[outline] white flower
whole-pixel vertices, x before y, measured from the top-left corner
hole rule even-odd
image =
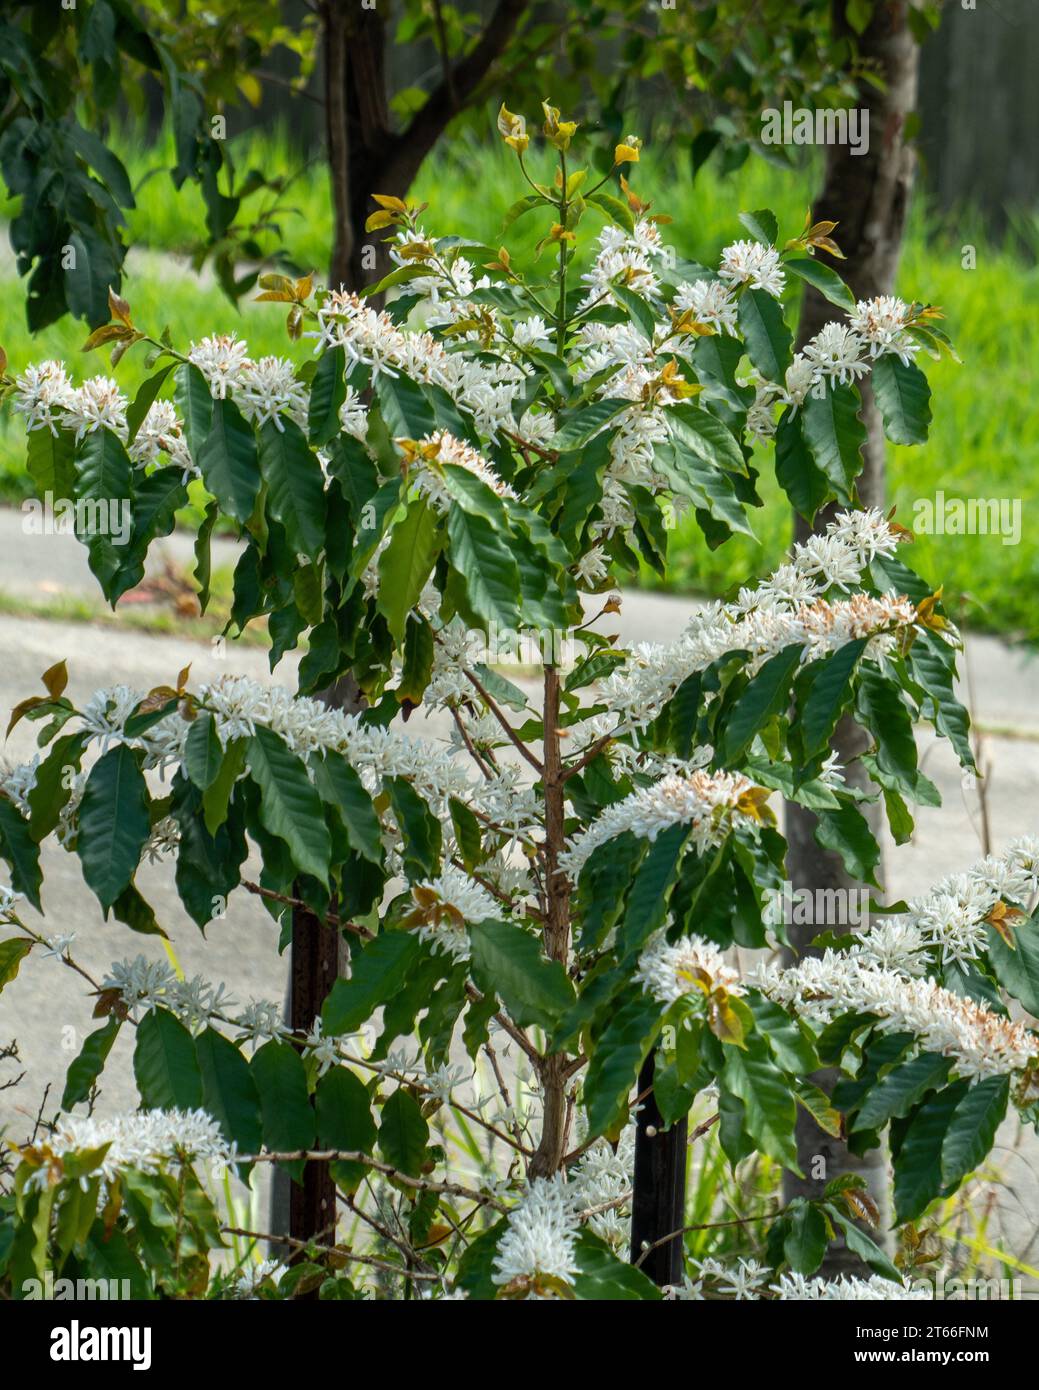
[[[708,847],[720,844],[734,824],[754,825],[757,819],[740,808],[741,797],[754,790],[754,784],[741,774],[697,770],[688,775],[674,773],[606,808],[587,828],[576,835],[560,858],[560,865],[574,878],[596,848],[626,831],[653,842],[663,830],[678,823],[691,826],[691,842],[701,855]]]
[[[831,788],[839,788],[845,786],[845,778],[843,774],[843,767],[839,760],[839,753],[834,749],[824,760],[818,778],[821,783]]]
[[[777,299],[781,294],[785,285],[785,276],[778,251],[774,248],[753,240],[739,240],[724,248],[719,273],[721,279],[732,284],[745,284],[764,290]]]
[[[403,448],[408,462],[409,477],[413,480],[418,491],[429,499],[438,510],[446,512],[451,502],[451,495],[445,482],[442,470],[446,465],[461,468],[472,474],[502,498],[517,499],[514,490],[503,482],[483,457],[471,446],[443,430],[418,441],[398,441],[398,445]]]
[[[770,1290],[778,1301],[872,1301],[895,1300],[920,1301],[933,1299],[933,1292],[925,1287],[914,1287],[875,1275],[865,1278],[841,1275],[835,1280],[827,1280],[821,1277],[808,1278],[790,1271],[781,1275],[776,1283],[770,1285]]]
[[[246,418],[258,424],[271,421],[280,432],[285,431],[280,416],[284,414],[301,426],[306,423],[308,411],[308,395],[306,386],[296,378],[293,364],[286,359],[274,356],[266,356],[255,362],[244,361],[233,382],[234,398]]]
[[[820,378],[815,365],[807,359],[803,353],[798,352],[794,356],[785,374],[785,389],[783,397],[786,403],[793,407],[792,414],[796,413],[796,409],[802,404],[811,389]]]
[[[587,1221],[588,1227],[615,1248],[626,1247],[630,1239],[630,1224],[629,1199],[633,1180],[635,1136],[635,1125],[627,1124],[614,1148],[604,1137],[597,1138],[568,1170],[568,1183],[578,1209],[581,1213],[611,1204],[606,1211],[596,1211]]]
[[[535,315],[516,322],[513,329],[513,341],[516,346],[522,348],[536,347],[550,342],[550,335],[544,320],[541,316]]]
[[[274,1038],[288,1036],[291,1031],[284,1023],[282,1005],[278,1002],[266,1000],[257,1001],[253,1000],[234,1021],[237,1026],[243,1030],[243,1040],[247,1039],[255,1044]]]
[[[771,1271],[753,1259],[739,1258],[736,1268],[727,1268],[717,1271],[714,1276],[722,1292],[730,1295],[737,1301],[752,1301],[760,1298],[760,1291],[765,1287]]]
[[[811,365],[820,379],[825,378],[844,384],[852,383],[869,372],[869,362],[863,358],[865,343],[852,329],[836,321],[831,321],[824,326],[815,337],[805,345],[804,356]]]
[[[919,347],[905,331],[909,313],[907,305],[899,298],[887,295],[858,301],[854,314],[849,316],[850,326],[868,346],[870,357],[877,357],[885,353],[895,354],[908,366]]]
[[[58,1157],[108,1146],[98,1170],[107,1182],[112,1182],[122,1171],[131,1169],[148,1173],[156,1172],[165,1165],[210,1158],[224,1164],[235,1162],[234,1148],[225,1141],[215,1120],[202,1109],[188,1111],[155,1109],[110,1117],[59,1115],[53,1133],[44,1141],[53,1154]],[[47,1181],[47,1167],[39,1170]]]
[[[582,587],[593,588],[604,580],[608,573],[608,563],[606,555],[601,546],[594,546],[585,553],[574,567],[575,578]]]
[[[101,752],[106,751],[110,742],[118,741],[123,732],[126,722],[143,699],[142,693],[123,684],[95,691],[80,714],[84,728],[101,739]]]
[[[763,966],[756,981],[761,989],[778,1003],[815,1022],[825,1024],[844,1013],[858,1012],[878,1015],[882,1032],[908,1031],[916,1036],[920,1047],[952,1058],[959,1074],[972,1080],[1018,1072],[1039,1055],[1039,1039],[1022,1024],[1003,1018],[966,997],[954,994],[930,979],[910,979],[896,971],[873,968],[855,956],[828,951],[820,958],[809,957],[788,971]]]
[[[366,439],[368,427],[368,410],[353,386],[347,386],[345,396],[339,411],[339,418],[343,431],[362,441]]]
[[[678,287],[672,307],[680,313],[689,311],[697,323],[709,325],[719,332],[737,336],[737,304],[728,286],[721,280],[701,280],[684,282]]]
[[[430,944],[433,950],[447,954],[457,961],[469,960],[471,949],[466,927],[469,923],[477,923],[499,915],[500,909],[492,895],[481,885],[472,880],[464,871],[452,865],[447,865],[439,877],[413,886],[412,895],[416,910],[408,920],[417,926],[420,939]]]
[[[186,477],[196,474],[197,468],[191,457],[189,448],[183,434],[183,426],[172,401],[161,399],[153,402],[128,447],[128,455],[134,463],[144,466],[157,462],[160,454],[165,453],[173,464],[180,467]]]
[[[47,948],[43,953],[44,958],[50,957],[61,958],[68,951],[76,937],[75,930],[67,933],[52,935],[46,938]],[[2,901],[0,901],[0,915],[5,910]],[[2,900],[4,891],[0,885],[0,900]]]
[[[81,441],[85,435],[106,428],[125,442],[128,432],[126,417],[127,400],[113,379],[98,375],[86,381],[66,396],[60,423],[74,431],[77,442]]]
[[[10,920],[16,904],[23,899],[23,895],[15,891],[7,885],[0,884],[0,919]]]
[[[268,1280],[276,1286],[289,1267],[275,1259],[264,1259],[250,1265],[246,1269],[238,1271],[229,1290],[231,1297],[236,1299],[251,1300],[256,1299],[259,1288]]]
[[[318,1078],[322,1077],[340,1061],[340,1038],[336,1036],[326,1036],[323,1032],[323,1021],[320,1015],[315,1017],[311,1028],[305,1040],[306,1046],[310,1049],[311,1055],[318,1064]]]
[[[138,955],[133,961],[125,960],[113,963],[102,983],[102,990],[117,990],[131,1018],[136,1019],[143,1013],[149,1013],[158,1006],[167,1002],[169,992],[177,983],[176,975],[166,961],[149,961],[142,955]]]
[[[55,436],[64,411],[72,405],[74,390],[63,363],[50,359],[35,365],[30,364],[16,380],[13,398],[15,411],[25,416],[27,432],[46,427]]]
[[[206,336],[199,343],[191,345],[187,359],[198,368],[209,385],[214,398],[224,399],[237,382],[248,359],[248,345],[232,334]]]
[[[719,986],[737,997],[744,993],[739,974],[726,964],[721,950],[711,942],[695,934],[680,937],[675,943],[669,943],[664,929],[654,935],[642,952],[633,978],[659,1002],[668,1004],[687,994],[700,992],[704,997]]]
[[[558,1290],[552,1282],[570,1285],[577,1271],[575,1244],[578,1225],[576,1204],[562,1174],[558,1173],[551,1178],[536,1178],[532,1180],[525,1195],[509,1216],[507,1229],[501,1237],[493,1263],[493,1283],[504,1286],[514,1286],[528,1299],[558,1298]]]

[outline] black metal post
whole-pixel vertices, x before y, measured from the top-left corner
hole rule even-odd
[[[665,1131],[653,1090],[655,1053],[651,1051],[639,1075],[638,1092],[642,1099],[636,1122],[631,1258],[659,1286],[681,1283],[683,1275],[684,1240],[680,1232],[684,1222],[688,1126],[685,1117]]]

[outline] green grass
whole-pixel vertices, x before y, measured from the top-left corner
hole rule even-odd
[[[899,280],[901,295],[941,304],[964,364],[923,362],[934,389],[934,422],[927,446],[891,450],[888,491],[903,524],[912,525],[914,501],[944,489],[947,496],[1017,498],[1022,504],[1022,543],[1010,547],[995,536],[919,536],[912,562],[956,600],[966,595],[970,624],[1039,641],[1039,617],[1032,598],[1039,592],[1039,549],[1031,541],[1029,521],[1039,513],[1039,399],[1035,390],[1034,327],[1039,318],[1039,268],[1010,252],[990,247],[966,223],[951,230],[929,225],[919,204],[912,217]],[[753,159],[725,182],[709,171],[692,184],[684,167],[651,150],[632,183],[673,219],[666,235],[686,257],[712,262],[726,242],[743,233],[735,217],[739,208],[773,207],[785,234],[799,229],[816,182],[812,169],[795,176]],[[138,320],[156,332],[167,323],[179,345],[206,331],[238,330],[257,352],[288,351],[302,360],[306,346],[287,349],[279,306],[243,303],[241,313],[189,269],[143,259],[123,287]],[[412,196],[431,205],[423,220],[431,233],[459,232],[498,245],[503,214],[521,192],[511,154],[462,141],[426,163]],[[791,517],[765,458],[761,489],[765,505],[753,518],[757,542],[739,536],[711,553],[693,524],[683,524],[672,534],[670,587],[719,594],[776,564],[789,542]],[[295,153],[277,136],[236,146],[238,168],[279,169],[288,177],[278,213],[282,243],[301,268],[323,270],[330,242],[330,208],[324,169]],[[151,167],[170,163],[169,151],[146,152],[134,141],[126,157],[139,196],[128,235],[134,247],[188,254],[202,219],[201,199],[190,185],[177,193],[164,172],[145,178]],[[0,337],[15,369],[40,356],[65,356],[77,372],[106,370],[103,357],[81,358],[82,325],[66,321],[30,340],[25,330],[21,289],[9,271],[0,304]],[[0,497],[27,494],[18,425],[0,418]],[[528,251],[542,230],[533,216],[515,223],[505,237],[515,257]],[[117,371],[129,392],[143,376],[143,355],[130,354]],[[245,217],[257,217],[275,203],[271,194],[259,193],[247,202]],[[961,268],[962,244],[978,245],[978,269]],[[273,253],[280,240],[271,234],[264,244]]]

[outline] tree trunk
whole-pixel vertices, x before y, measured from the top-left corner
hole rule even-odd
[[[831,219],[839,223],[833,235],[847,258],[838,266],[857,300],[893,292],[913,178],[913,152],[905,140],[906,121],[915,106],[919,49],[907,26],[908,0],[878,2],[872,22],[858,40],[859,56],[884,77],[884,91],[861,82],[858,106],[869,111],[869,150],[854,156],[846,145],[828,147],[824,185],[814,207],[814,220]],[[799,1110],[797,1129],[799,1162],[806,1177],[784,1176],[784,1197],[818,1197],[828,1181],[845,1173],[861,1173],[882,1215],[872,1236],[882,1241],[889,1223],[886,1160],[882,1149],[863,1159],[850,1153],[843,1142],[823,1133],[806,1112]],[[850,893],[861,887],[845,871],[839,856],[821,849],[814,840],[816,816],[803,807],[786,805],[787,871],[794,890],[838,888]],[[885,492],[885,442],[877,408],[868,383],[862,385],[862,417],[867,429],[863,471],[856,485],[862,505],[883,507]],[[857,760],[869,740],[848,718],[838,725],[833,742],[850,786],[869,787],[869,780]],[[798,338],[801,345],[830,320],[842,315],[809,286],[805,293]],[[822,1271],[828,1275],[861,1270],[860,1262],[841,1243],[831,1247]],[[806,954],[809,941],[823,928],[791,925],[788,929],[795,954]],[[835,33],[848,36],[847,0],[835,0],[831,14]],[[795,538],[802,541],[813,529],[796,516]],[[816,518],[815,529],[823,529],[836,508],[829,507]],[[867,807],[873,830],[880,831],[879,807]],[[823,1072],[813,1078],[827,1089],[833,1082],[832,1072]]]
[[[345,935],[323,923],[311,913],[293,908],[291,949],[285,1013],[288,1024],[295,1034],[307,1034],[321,1013],[322,1005],[337,979],[349,973],[349,944]],[[270,1202],[270,1232],[279,1235],[287,1233],[296,1241],[316,1240],[325,1244],[333,1244],[336,1219],[336,1189],[327,1163],[311,1162],[304,1165],[302,1185],[292,1181],[285,1170],[277,1165],[272,1176]],[[349,674],[316,696],[325,704],[352,714],[364,708],[365,700],[353,678]],[[281,1259],[290,1258],[299,1247],[272,1244],[271,1256]],[[335,913],[334,899],[328,911]]]
[[[328,161],[335,222],[329,284],[358,291],[380,279],[390,267],[381,241],[366,239],[365,222],[372,209],[371,194],[378,193],[405,198],[423,162],[454,116],[478,99],[489,70],[508,45],[530,4],[528,0],[499,0],[474,48],[454,64],[443,58],[443,78],[403,131],[392,129],[386,78],[386,29],[379,6],[364,10],[355,0],[324,0],[321,9]]]

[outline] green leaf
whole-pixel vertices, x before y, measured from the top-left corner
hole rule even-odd
[[[435,431],[437,423],[433,406],[421,387],[404,374],[393,376],[385,372],[379,372],[374,385],[382,416],[391,439],[404,438],[419,440]]]
[[[621,411],[629,407],[630,402],[618,399],[603,399],[584,406],[568,416],[549,442],[548,447],[561,453],[579,450],[595,436]]]
[[[641,295],[621,284],[612,281],[609,288],[614,297],[628,313],[630,317],[650,344],[653,342],[656,329],[656,316],[652,307]]]
[[[752,212],[743,211],[738,214],[739,220],[755,239],[768,246],[774,246],[778,236],[778,224],[775,214],[769,209],[762,209]]]
[[[859,397],[849,385],[830,384],[821,395],[811,391],[802,405],[802,430],[812,456],[819,469],[825,474],[839,499],[848,503],[851,499],[855,480],[862,467],[861,449],[866,439],[866,428],[858,416],[860,405]]]
[[[418,1177],[421,1173],[429,1140],[429,1128],[417,1103],[404,1088],[400,1086],[382,1106],[378,1140],[379,1148],[386,1162],[408,1176]]]
[[[146,1014],[137,1027],[133,1065],[136,1084],[145,1108],[173,1108],[188,1110],[199,1108],[203,1102],[202,1083],[194,1040],[185,1027],[168,1010],[157,1008]]]
[[[316,1091],[317,1131],[319,1145],[323,1149],[358,1151],[374,1154],[377,1132],[371,1109],[371,1099],[366,1088],[359,1078],[347,1067],[337,1065],[318,1080]],[[332,1178],[342,1190],[350,1195],[358,1189],[366,1170],[363,1164],[350,1161],[338,1161],[331,1164]]]
[[[796,1107],[785,1079],[771,1059],[764,1041],[752,1036],[744,1048],[729,1046],[725,1048],[724,1080],[727,1087],[743,1104],[746,1127],[760,1149],[792,1172],[800,1173],[794,1136]]]
[[[125,744],[118,744],[95,764],[88,777],[79,810],[77,848],[86,882],[95,894],[106,914],[135,873],[151,829],[147,786],[133,750]]]
[[[389,794],[393,813],[403,838],[404,871],[409,881],[436,876],[442,848],[442,832],[439,820],[434,816],[427,803],[404,777],[384,778],[384,790]]]
[[[822,1262],[829,1244],[826,1219],[819,1208],[801,1199],[795,1199],[788,1210],[788,1221],[783,1246],[783,1253],[787,1262],[795,1272],[805,1276],[813,1275]]]
[[[768,660],[751,680],[728,714],[721,740],[721,761],[728,766],[735,764],[757,734],[771,718],[788,705],[791,680],[801,661],[803,646],[794,642]]]
[[[874,872],[880,857],[880,850],[865,818],[849,801],[836,810],[821,808],[816,812],[818,821],[815,831],[815,839],[820,846],[839,854],[848,873],[855,879],[877,886]]]
[[[867,1130],[878,1129],[894,1118],[904,1118],[929,1091],[936,1090],[945,1084],[952,1066],[951,1060],[934,1053],[924,1053],[897,1066],[878,1081],[869,1091],[854,1120],[854,1128]]]
[[[466,511],[456,502],[452,502],[448,515],[448,532],[450,540],[450,559],[452,566],[464,581],[466,596],[476,616],[487,623],[496,622],[500,628],[519,628],[520,618],[517,603],[520,586],[519,570],[514,556],[507,543],[482,516]]]
[[[627,895],[625,914],[618,932],[619,947],[626,953],[633,953],[639,949],[651,933],[664,923],[670,893],[676,880],[681,859],[690,831],[689,825],[677,824],[667,828],[651,844],[634,877]]]
[[[372,863],[381,865],[383,856],[380,823],[371,798],[357,773],[341,754],[330,749],[321,757],[312,760],[316,786],[323,800],[336,808],[345,830],[350,847]]]
[[[390,631],[398,645],[402,644],[408,614],[417,604],[440,549],[441,535],[437,513],[422,497],[410,502],[405,518],[392,528],[388,543],[378,561],[379,579],[377,605],[386,618]]]
[[[129,442],[133,442],[151,406],[156,400],[161,389],[176,364],[171,361],[163,366],[160,370],[144,381],[138,389],[133,401],[127,408],[126,415]]]
[[[327,885],[331,844],[318,793],[308,778],[305,766],[274,732],[259,724],[255,734],[247,741],[246,756],[249,771],[260,792],[259,815],[264,827],[287,845],[297,868]]]
[[[281,416],[277,422],[267,420],[260,430],[259,467],[269,490],[267,506],[271,515],[283,525],[292,548],[316,561],[325,546],[325,514],[326,502],[321,468],[298,424]]]
[[[202,1080],[203,1107],[216,1120],[227,1140],[236,1143],[240,1152],[247,1154],[259,1152],[263,1134],[259,1096],[249,1065],[240,1050],[214,1028],[209,1027],[195,1039],[195,1048]]]
[[[903,1276],[890,1259],[872,1239],[862,1231],[860,1227],[835,1205],[827,1203],[826,1208],[828,1214],[844,1235],[848,1249],[859,1258],[875,1273],[899,1284],[903,1284]]]
[[[578,1234],[575,1249],[576,1272],[573,1278],[574,1296],[583,1301],[659,1301],[663,1294],[641,1270],[616,1255],[603,1240],[584,1227]]]
[[[365,945],[363,950],[353,952],[350,978],[335,981],[322,1009],[323,1032],[329,1036],[354,1032],[382,1005],[386,1003],[401,989],[420,950],[421,944],[417,936],[406,932],[385,931]]]
[[[855,313],[856,301],[848,287],[838,274],[830,267],[810,257],[790,257],[783,261],[784,269],[797,275],[816,289],[823,297],[849,314]]]
[[[705,409],[687,403],[671,407],[664,413],[676,448],[686,447],[704,462],[747,476],[747,465],[737,440],[724,423]]]
[[[204,825],[210,837],[215,837],[220,827],[227,820],[229,804],[237,780],[246,767],[246,739],[240,738],[232,741],[228,746],[218,771],[203,794]]]
[[[260,1047],[253,1056],[249,1065],[260,1100],[264,1148],[272,1152],[288,1152],[313,1148],[316,1131],[315,1112],[309,1101],[306,1071],[303,1059],[293,1046],[287,1042],[271,1039]],[[302,1159],[289,1167],[297,1176],[302,1173],[303,1164]]]
[[[956,1108],[942,1144],[941,1157],[941,1180],[946,1187],[954,1187],[981,1165],[991,1151],[1000,1124],[1006,1113],[1010,1088],[1010,1077],[996,1076],[978,1081],[971,1086]]]
[[[32,948],[33,942],[27,938],[15,937],[0,941],[0,991],[17,976],[22,960],[27,956]]]
[[[68,1111],[77,1104],[87,1099],[103,1067],[120,1029],[120,1020],[114,1015],[110,1015],[103,1026],[87,1036],[80,1052],[69,1066],[61,1102],[61,1110]]]
[[[827,745],[845,704],[854,672],[868,640],[860,638],[848,642],[817,664],[813,664],[805,673],[806,694],[799,690],[799,724],[803,761],[808,762]]]
[[[816,465],[805,443],[802,431],[801,416],[793,414],[789,408],[780,415],[775,438],[775,464],[776,478],[792,505],[810,523],[831,492],[830,484],[826,476]]]
[[[211,582],[211,538],[219,515],[219,505],[216,499],[211,499],[206,505],[203,517],[193,547],[195,562],[194,578],[199,590],[198,599],[201,614],[205,613],[209,603]]]
[[[224,513],[244,525],[252,517],[260,487],[260,477],[255,434],[231,399],[213,401],[212,419],[209,432],[199,452],[197,461],[207,488],[218,500]]]
[[[661,1020],[661,1005],[641,991],[610,1014],[607,1024],[596,1040],[584,1080],[583,1095],[588,1121],[588,1138],[614,1131],[627,1117],[628,1098],[659,1031]]]
[[[738,309],[739,323],[751,362],[765,379],[782,384],[791,359],[791,334],[785,322],[780,304],[767,291],[747,287],[740,297]]]
[[[777,1005],[755,990],[747,994],[746,1001],[754,1016],[757,1031],[765,1036],[780,1067],[795,1075],[810,1073],[818,1068],[819,1062],[814,1049],[798,1022]]]
[[[1033,1016],[1039,1014],[1039,917],[1034,916],[1028,920],[1010,928],[1014,944],[1013,948],[990,926],[986,928],[988,956],[999,984]]]
[[[224,759],[224,749],[217,732],[215,720],[210,712],[204,710],[199,712],[189,729],[185,743],[184,768],[191,781],[202,791],[206,791],[213,783],[219,772]]]
[[[318,447],[327,443],[340,432],[339,410],[346,398],[345,365],[345,349],[341,346],[335,346],[325,351],[319,360],[311,386],[308,414],[308,432],[310,443]]]
[[[27,470],[34,483],[38,497],[43,499],[48,491],[56,498],[71,498],[75,495],[76,481],[74,436],[70,430],[60,429],[55,435],[47,428],[30,431],[27,441]]]
[[[183,363],[175,369],[175,402],[183,421],[184,433],[192,456],[197,462],[210,431],[213,414],[213,397],[209,386],[201,372],[193,363]]]
[[[42,911],[40,892],[42,884],[42,871],[39,861],[40,850],[31,833],[30,827],[13,804],[4,797],[0,795],[0,854],[9,866],[12,885],[15,891],[23,894],[38,911]]]
[[[483,922],[469,924],[469,934],[472,945],[472,969],[474,979],[484,993],[496,992],[512,1018],[521,1028],[532,1024],[550,1028],[573,1002],[574,994],[562,964],[545,958],[539,940],[516,924],[489,918]]]
[[[925,375],[915,363],[905,364],[894,354],[883,354],[874,361],[871,379],[874,394],[882,416],[886,436],[895,444],[912,445],[926,443],[931,419],[930,400],[931,391]]]
[[[926,1100],[913,1114],[894,1161],[894,1197],[897,1223],[919,1219],[931,1201],[939,1195],[944,1185],[942,1173],[942,1150],[956,1111],[969,1090],[969,1083],[961,1079]]]

